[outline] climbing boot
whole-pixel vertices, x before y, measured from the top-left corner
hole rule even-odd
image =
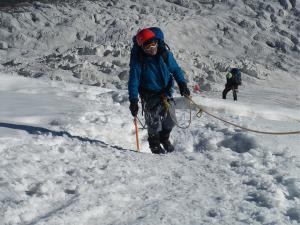
[[[225,99],[226,99],[226,93],[224,91],[222,94],[222,98]]]
[[[169,140],[171,130],[162,130],[160,133],[160,142],[163,146],[166,151],[167,152],[169,153],[174,151],[174,147]]]
[[[160,144],[160,139],[158,138],[160,138],[159,134],[155,134],[153,135],[149,135],[148,139],[149,145],[149,147],[152,153],[155,154],[164,154],[166,153],[164,149],[162,148]]]

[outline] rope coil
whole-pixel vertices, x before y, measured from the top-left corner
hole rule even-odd
[[[170,115],[173,121],[178,128],[185,129],[189,128],[191,124],[192,120],[192,104],[196,106],[199,111],[196,113],[196,117],[200,118],[203,114],[203,112],[214,118],[219,120],[223,122],[247,131],[256,133],[274,135],[287,135],[300,134],[300,131],[295,131],[279,132],[263,131],[252,129],[245,127],[239,125],[228,121],[213,114],[204,109],[200,104],[198,104],[193,100],[192,100],[191,96],[184,96],[189,102],[189,120],[188,125],[184,126],[179,125],[177,122],[176,118],[172,118],[172,114],[170,112]],[[142,124],[142,123],[138,117],[137,118],[142,127],[142,129],[146,129],[146,124]]]
[[[218,117],[207,111],[200,105],[198,104],[194,101],[192,99],[190,96],[185,96],[189,101],[190,102],[194,104],[199,110],[199,111],[197,114],[204,112],[210,116],[223,122],[247,131],[252,132],[263,134],[278,135],[285,135],[300,134],[300,131],[295,131],[279,132],[261,131],[244,127],[228,121],[219,117]]]

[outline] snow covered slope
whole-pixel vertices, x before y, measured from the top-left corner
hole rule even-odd
[[[188,130],[174,129],[172,137],[177,152],[163,156],[144,154],[149,152],[145,131],[140,130],[142,154],[136,153],[133,123],[130,118],[126,91],[117,92],[113,90],[54,81],[41,80],[1,74],[0,79],[0,102],[2,106],[0,113],[0,207],[1,225],[38,224],[56,225],[61,224],[77,225],[106,224],[259,224],[300,224],[300,168],[299,135],[283,136],[274,136],[253,134],[236,129],[205,115],[199,120],[193,111],[193,124]],[[282,131],[299,129],[300,114],[298,108],[284,106],[274,98],[267,102],[254,101],[259,98],[251,93],[244,92],[239,103],[226,103],[216,98],[198,95],[193,97],[195,101],[203,104],[206,109],[235,123],[260,130]],[[187,123],[187,110],[177,109],[180,123]],[[181,97],[176,99],[179,109],[183,106]]]
[[[265,1],[222,0],[218,1],[175,0],[161,1],[114,0],[110,1],[79,1],[50,4],[37,2],[16,8],[4,8],[0,12],[0,225],[110,225],[148,225],[159,224],[186,225],[190,224],[243,225],[300,224],[300,135],[279,136],[250,133],[224,123],[205,114],[199,119],[193,109],[191,127],[186,130],[175,128],[171,137],[176,149],[174,153],[162,156],[149,154],[146,130],[140,130],[141,153],[136,153],[133,122],[128,107],[127,87],[129,55],[132,37],[138,29],[147,26],[159,26],[165,31],[166,39],[189,80],[189,86],[200,84],[201,93],[193,93],[193,99],[211,113],[239,125],[262,131],[287,131],[300,130],[300,77],[299,66],[300,10],[298,2],[293,0]],[[225,80],[224,75],[229,66],[240,66],[242,70],[243,85],[239,88],[238,102],[233,102],[229,93],[227,101],[220,99]],[[176,94],[177,117],[181,126],[187,124],[189,115],[185,100]]]

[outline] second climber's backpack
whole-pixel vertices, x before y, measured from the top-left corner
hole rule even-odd
[[[241,85],[242,82],[241,77],[241,73],[239,69],[238,69],[235,75],[235,80],[236,84]]]
[[[236,83],[237,85],[241,85],[242,82],[241,77],[241,72],[239,68],[232,68],[230,72],[231,75],[232,73],[232,78],[235,84]]]

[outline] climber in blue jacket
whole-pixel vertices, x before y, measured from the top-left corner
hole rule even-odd
[[[159,28],[153,27],[140,30],[133,39],[134,45],[131,52],[130,65],[130,70],[128,86],[130,106],[130,109],[133,116],[136,117],[138,112],[138,103],[139,95],[141,99],[148,131],[148,140],[151,151],[156,154],[160,154],[174,151],[174,148],[169,139],[172,130],[175,124],[176,120],[174,101],[172,97],[172,90],[174,86],[173,77],[178,85],[182,96],[189,96],[190,94],[187,84],[181,69],[178,65],[171,52],[166,47],[163,37],[162,31]]]

